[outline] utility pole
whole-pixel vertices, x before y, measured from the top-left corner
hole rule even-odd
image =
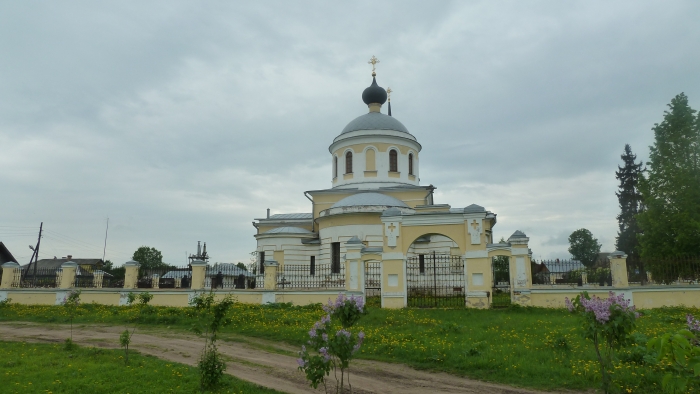
[[[37,243],[36,247],[34,249],[34,255],[33,253],[34,260],[33,281],[33,286],[36,287],[36,286],[37,265],[40,246],[40,244],[43,228],[43,222],[41,222],[40,227],[40,229]]]

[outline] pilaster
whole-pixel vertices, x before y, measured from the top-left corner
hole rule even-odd
[[[266,260],[264,263],[265,270],[264,275],[264,290],[276,290],[277,280],[277,272],[279,265],[278,261],[272,260]]]
[[[190,263],[192,270],[192,277],[191,290],[199,290],[204,289],[206,274],[207,262],[200,260],[195,260]]]
[[[58,287],[61,289],[68,289],[74,287],[77,267],[78,267],[77,263],[71,261],[67,261],[61,265],[61,269],[62,273],[60,282]]]
[[[138,273],[140,265],[137,261],[132,260],[124,263],[125,270],[124,289],[133,289],[137,288],[138,277]]]
[[[615,251],[609,256],[612,279],[612,286],[616,288],[625,288],[629,287],[627,268],[626,262],[627,256],[624,252],[619,251]]]
[[[20,273],[20,267],[17,263],[10,261],[2,265],[3,274],[2,278],[2,282],[0,284],[0,288],[4,289],[8,289],[16,287],[19,287],[19,279],[17,273]]]

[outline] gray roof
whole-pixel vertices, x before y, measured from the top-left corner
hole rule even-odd
[[[464,213],[479,213],[486,212],[485,208],[476,204],[472,204],[465,208],[464,209]]]
[[[312,213],[291,213],[287,214],[277,214],[271,215],[269,219],[274,220],[296,219],[312,219]]]
[[[331,208],[349,207],[356,206],[378,206],[399,207],[408,208],[408,206],[403,202],[393,197],[379,193],[369,192],[365,193],[359,193],[344,198],[334,204]]]
[[[393,130],[403,132],[410,134],[405,126],[399,121],[396,118],[376,112],[371,112],[358,117],[351,121],[343,130],[341,134],[359,130]]]
[[[261,234],[313,234],[312,232],[306,229],[298,227],[278,227]]]
[[[5,263],[8,262],[13,262],[18,263],[18,262],[3,243],[4,242],[0,242],[0,265]]]
[[[38,269],[50,269],[59,268],[62,264],[66,262],[71,261],[81,266],[89,265],[92,266],[99,266],[104,262],[100,259],[78,259],[74,258],[70,259],[60,258],[62,259],[42,259],[37,261],[36,265]],[[26,264],[22,266],[22,269],[25,269],[30,266],[30,264]],[[31,263],[31,267],[33,268],[35,263]]]
[[[525,234],[521,231],[520,230],[516,230],[509,238],[509,239],[514,238],[527,238],[526,234]]]

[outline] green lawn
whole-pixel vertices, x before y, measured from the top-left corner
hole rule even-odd
[[[142,356],[135,352],[130,352],[129,365],[125,365],[122,351],[80,347],[76,346],[71,351],[65,351],[63,345],[0,341],[0,392],[5,393],[191,393],[199,392],[199,377],[196,369],[182,364],[168,362],[149,356]],[[277,391],[264,388],[226,375],[220,387],[211,393],[223,393],[282,394]]]
[[[581,338],[578,318],[564,310],[514,307],[494,310],[454,309],[413,309],[387,310],[371,307],[355,328],[363,330],[367,336],[359,357],[407,364],[417,368],[443,371],[478,379],[540,389],[562,389],[585,390],[599,387],[600,380],[594,351],[591,343]],[[658,391],[663,371],[661,366],[645,363],[643,347],[647,339],[685,326],[686,312],[700,316],[700,310],[683,308],[666,308],[646,311],[639,320],[636,334],[638,345],[623,351],[614,371],[615,382],[626,392],[653,393]],[[310,326],[324,314],[320,306],[294,307],[284,304],[262,306],[236,303],[231,312],[233,323],[222,330],[224,339],[227,332],[282,341],[301,346],[306,340]],[[120,307],[97,305],[81,305],[77,323],[140,324],[186,329],[190,327],[190,308],[149,307],[141,313],[137,307]],[[69,322],[61,306],[26,306],[11,304],[0,309],[0,321],[26,321],[60,323]]]

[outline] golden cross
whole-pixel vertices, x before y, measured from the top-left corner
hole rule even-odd
[[[372,67],[372,72],[374,73],[376,69],[376,64],[380,62],[377,58],[373,55],[368,64],[371,64],[373,68]]]
[[[393,91],[392,90],[389,86],[386,91],[388,95],[388,101],[390,101],[390,96]]]

